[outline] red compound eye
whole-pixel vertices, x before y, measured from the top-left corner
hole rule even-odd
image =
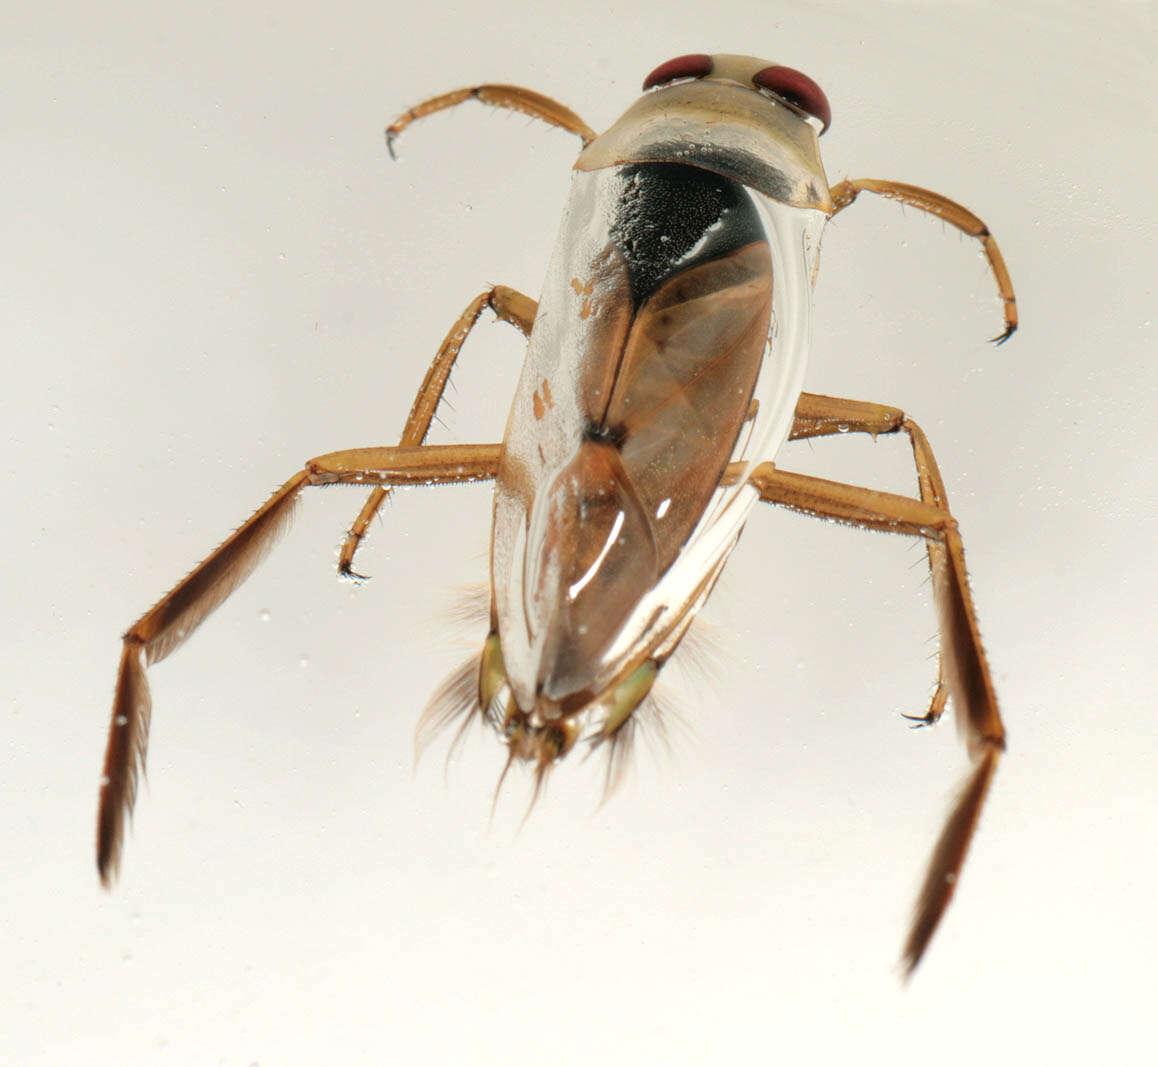
[[[689,54],[672,59],[662,64],[650,73],[643,83],[643,91],[678,79],[705,77],[711,73],[713,68],[712,58],[705,54]]]
[[[823,133],[831,123],[831,108],[823,91],[812,79],[800,72],[788,67],[776,65],[764,68],[753,76],[753,83],[759,87],[770,91],[820,121]]]

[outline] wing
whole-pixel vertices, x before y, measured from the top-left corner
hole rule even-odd
[[[716,174],[676,164],[639,164],[576,176],[510,418],[496,488],[492,570],[495,611],[509,680],[519,706],[527,710],[542,695],[566,709],[590,701],[675,633],[707,592],[755,497],[741,485],[721,486],[729,461],[748,455],[760,434],[761,391],[774,304],[774,254],[757,204],[745,188]]]

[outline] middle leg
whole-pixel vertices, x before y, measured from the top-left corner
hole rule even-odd
[[[921,501],[949,513],[947,493],[931,447],[922,429],[899,408],[867,402],[803,393],[798,402],[789,440],[797,440],[821,436],[865,432],[875,437],[881,434],[904,433],[909,437],[917,473]],[[949,694],[949,687],[946,672],[946,650],[939,649],[936,687],[928,709],[923,716],[906,715],[916,726],[933,725],[943,716]],[[944,567],[944,545],[936,539],[926,538],[925,542],[931,573],[935,575]]]
[[[448,383],[450,375],[463,345],[484,310],[489,307],[498,319],[514,325],[525,335],[529,335],[537,309],[537,302],[513,289],[500,285],[483,292],[469,304],[446,335],[419,389],[406,422],[400,441],[401,447],[423,445]],[[361,579],[366,577],[353,571],[353,559],[371,523],[391,491],[390,486],[379,486],[371,492],[343,542],[337,567],[343,576]]]

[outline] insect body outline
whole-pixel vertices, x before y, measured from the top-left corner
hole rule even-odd
[[[866,528],[925,538],[940,621],[939,685],[921,723],[938,721],[951,695],[974,765],[933,853],[902,959],[908,973],[917,965],[948,905],[1004,743],[1004,732],[968,586],[962,543],[931,448],[921,428],[899,408],[803,392],[821,234],[825,223],[867,190],[937,215],[981,243],[1004,305],[1003,342],[1017,327],[1016,299],[997,244],[980,218],[939,194],[897,182],[861,178],[828,185],[817,140],[831,123],[831,108],[817,84],[796,70],[752,57],[691,55],[663,63],[644,82],[644,95],[603,135],[551,98],[511,85],[481,85],[435,97],[407,111],[387,129],[388,149],[412,122],[468,100],[524,112],[577,135],[582,141],[564,217],[538,302],[501,284],[476,296],[450,329],[419,390],[397,447],[353,448],[317,457],[292,477],[240,528],[124,635],[98,815],[98,869],[107,886],[118,871],[125,824],[144,762],[151,703],[145,669],[174,650],[254,569],[285,528],[304,487],[339,483],[375,486],[342,546],[339,569],[353,575],[354,554],[387,494],[398,485],[494,481],[489,629],[480,651],[438,690],[424,718],[426,728],[479,718],[492,725],[508,747],[508,759],[533,763],[536,786],[582,737],[615,753],[630,737],[635,714],[711,592],[757,501]],[[486,308],[528,336],[527,353],[501,444],[426,445],[427,434],[463,343]],[[908,497],[784,471],[774,461],[784,441],[849,432],[906,434],[912,447],[920,494]]]

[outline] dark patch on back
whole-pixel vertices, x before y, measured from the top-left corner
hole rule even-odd
[[[626,427],[621,424],[611,425],[599,425],[592,423],[585,427],[583,435],[585,440],[599,442],[607,444],[618,450],[624,441],[627,433]]]
[[[627,263],[632,298],[636,310],[669,278],[693,265],[723,256],[745,245],[766,238],[754,203],[743,185],[720,175],[680,163],[642,163],[623,166],[619,173],[624,182],[610,236]]]

